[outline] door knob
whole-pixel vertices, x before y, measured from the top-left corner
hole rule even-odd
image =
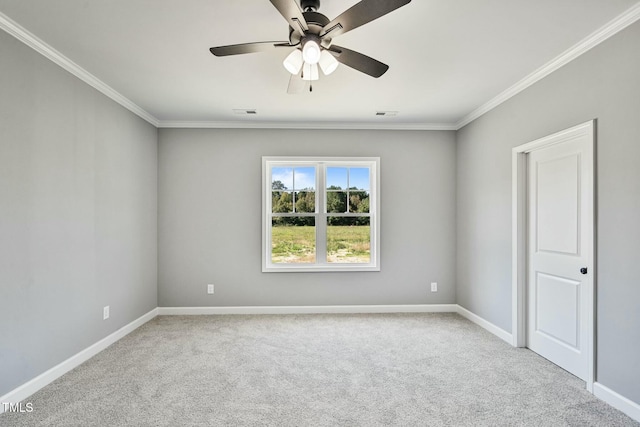
[[[583,274],[587,274],[588,271],[586,267],[584,267],[580,269],[580,273]]]

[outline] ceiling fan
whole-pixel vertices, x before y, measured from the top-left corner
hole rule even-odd
[[[307,83],[319,79],[319,67],[326,76],[331,74],[340,63],[376,78],[380,77],[388,70],[389,66],[363,54],[332,44],[332,39],[389,13],[409,3],[412,0],[362,0],[331,21],[324,15],[317,11],[320,5],[320,0],[300,0],[300,7],[295,0],[269,0],[289,24],[289,40],[247,43],[215,47],[210,48],[211,53],[218,57],[267,51],[272,49],[295,48],[284,60],[283,65],[292,75],[289,82],[288,93],[297,93],[303,90]]]

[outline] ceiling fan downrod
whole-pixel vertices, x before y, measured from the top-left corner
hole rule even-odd
[[[300,0],[300,4],[301,8],[304,12],[317,12],[320,6],[320,0]]]

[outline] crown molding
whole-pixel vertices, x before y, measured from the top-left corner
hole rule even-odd
[[[124,96],[55,49],[8,17],[0,12],[0,28],[64,69],[127,109],[156,127],[158,126],[158,119]]]
[[[158,128],[185,128],[268,129],[326,129],[349,130],[458,130],[480,117],[560,68],[640,19],[640,2],[580,42],[509,88],[465,116],[455,123],[382,123],[360,122],[277,122],[187,121],[161,121],[126,97],[96,77],[5,15],[0,11],[0,28],[130,111]]]
[[[594,47],[626,28],[640,19],[640,3],[638,3],[578,43],[509,88],[473,111],[464,117],[456,123],[455,129],[458,130],[511,98],[575,59]]]
[[[358,122],[292,122],[238,121],[160,121],[157,128],[205,128],[228,129],[271,129],[336,130],[438,130],[452,131],[456,129],[456,124],[452,123],[384,123]]]

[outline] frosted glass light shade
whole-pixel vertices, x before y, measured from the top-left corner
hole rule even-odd
[[[319,79],[319,75],[318,66],[317,64],[312,64],[306,63],[304,64],[303,75],[303,79],[308,81],[317,80]]]
[[[302,52],[302,56],[305,62],[311,64],[317,64],[320,59],[321,53],[320,47],[314,40],[309,40],[304,44]]]
[[[296,49],[287,56],[283,62],[284,67],[292,74],[297,75],[300,71],[303,64],[303,57],[302,52],[298,49]]]
[[[330,54],[327,50],[323,50],[320,55],[319,64],[322,70],[325,75],[329,75],[335,71],[339,64],[339,63],[332,54]]]

